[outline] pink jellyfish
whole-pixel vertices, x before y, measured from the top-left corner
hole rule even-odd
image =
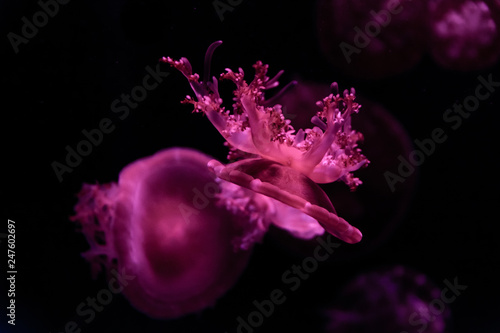
[[[246,265],[254,243],[260,240],[267,227],[260,213],[259,203],[241,189],[234,189],[232,185],[218,179],[206,168],[211,158],[199,152],[183,148],[165,150],[134,162],[121,171],[118,182],[102,185],[83,185],[73,220],[78,222],[90,245],[90,249],[83,255],[92,265],[94,275],[103,267],[109,272],[114,269],[133,278],[123,290],[124,294],[137,309],[154,318],[172,318],[200,310],[211,305],[232,286]]]
[[[351,173],[368,164],[368,160],[362,155],[357,143],[362,139],[362,135],[351,128],[351,116],[359,111],[360,105],[355,102],[355,93],[354,88],[339,95],[337,83],[332,84],[333,92],[317,103],[320,109],[312,120],[314,127],[308,129],[295,131],[288,120],[283,115],[281,105],[272,105],[272,99],[266,100],[264,96],[265,90],[276,87],[282,71],[273,78],[267,77],[268,66],[259,61],[254,66],[255,78],[248,84],[244,79],[244,72],[240,67],[237,73],[227,68],[225,73],[221,74],[221,79],[231,80],[236,86],[231,110],[225,108],[218,90],[218,80],[214,77],[210,79],[208,69],[213,52],[222,42],[214,42],[208,49],[205,58],[205,73],[202,82],[198,74],[193,74],[191,65],[187,59],[174,60],[169,57],[160,59],[177,69],[187,78],[196,97],[187,96],[184,102],[193,104],[195,112],[203,112],[226,140],[231,149],[230,157],[236,156],[244,158],[226,166],[215,160],[210,161],[208,166],[217,177],[275,200],[271,206],[276,207],[273,222],[286,229],[296,230],[298,234],[307,233],[306,226],[317,229],[319,225],[333,235],[348,243],[355,243],[360,241],[362,237],[361,232],[337,215],[329,198],[316,183],[329,183],[339,180],[343,181],[353,190],[362,182]]]
[[[429,21],[431,33],[430,50],[435,61],[445,68],[456,70],[478,70],[486,68],[497,62],[500,55],[500,2],[495,0],[491,1],[473,0],[431,0],[429,4]]]
[[[419,62],[426,48],[426,2],[406,0],[401,1],[385,0],[321,0],[318,4],[318,35],[321,48],[323,53],[332,64],[350,75],[366,78],[380,78],[398,74],[412,67]]]

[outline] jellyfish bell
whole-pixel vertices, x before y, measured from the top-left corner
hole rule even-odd
[[[220,96],[216,77],[210,79],[207,68],[214,50],[223,42],[217,41],[210,46],[205,56],[205,73],[201,82],[198,74],[193,74],[191,65],[187,59],[174,60],[168,56],[159,60],[179,70],[188,80],[196,98],[187,96],[183,103],[193,104],[195,112],[203,113],[226,140],[231,149],[230,156],[237,155],[244,160],[225,166],[215,161],[209,165],[218,177],[274,199],[314,218],[330,233],[349,243],[360,242],[361,233],[336,214],[330,202],[316,183],[327,183],[342,180],[353,190],[362,182],[351,173],[369,163],[356,144],[363,139],[362,135],[351,128],[351,116],[359,111],[360,105],[355,102],[355,89],[347,90],[340,94],[336,83],[332,84],[332,93],[316,103],[321,108],[312,119],[314,127],[297,131],[290,125],[290,121],[284,117],[281,105],[272,105],[273,98],[266,100],[264,96],[266,90],[276,87],[282,71],[272,78],[267,76],[268,66],[259,61],[254,64],[255,78],[248,84],[244,79],[244,72],[240,67],[237,73],[227,68],[220,78],[232,81],[236,86],[233,101],[232,110],[226,109]],[[305,225],[315,226],[306,219]],[[318,202],[319,197],[324,198]]]
[[[210,157],[193,150],[182,148],[172,148],[139,160],[127,166],[120,174],[118,184],[94,185],[85,185],[81,191],[73,220],[78,222],[90,245],[90,249],[83,256],[91,262],[95,274],[102,266],[108,273],[114,269],[132,277],[122,292],[135,308],[154,318],[173,318],[201,310],[211,305],[233,285],[247,264],[253,244],[260,240],[266,229],[257,218],[250,219],[245,206],[231,211],[219,201],[224,186],[207,168]]]

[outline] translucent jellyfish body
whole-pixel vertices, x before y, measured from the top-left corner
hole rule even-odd
[[[134,307],[152,317],[159,318],[172,318],[203,309],[211,305],[232,286],[246,265],[254,242],[259,240],[265,230],[251,214],[251,199],[247,198],[244,204],[231,203],[231,211],[227,209],[228,203],[221,203],[222,184],[207,170],[207,164],[212,158],[193,150],[177,148],[162,151],[150,157],[141,159],[125,167],[120,174],[118,183],[99,185],[84,185],[79,197],[74,220],[78,222],[90,245],[90,249],[82,255],[90,262],[95,274],[103,267],[108,273],[112,268],[133,278],[122,291]]]
[[[236,72],[226,68],[226,73],[221,74],[221,79],[231,80],[236,86],[233,101],[232,110],[226,109],[218,90],[218,80],[214,77],[210,78],[208,70],[213,51],[222,42],[215,42],[208,49],[205,59],[205,71],[202,82],[198,74],[193,73],[191,65],[187,59],[174,60],[169,57],[160,59],[177,69],[187,78],[196,97],[187,96],[184,102],[194,105],[194,111],[204,113],[232,148],[229,158],[243,159],[226,166],[217,161],[210,162],[209,167],[218,177],[278,201],[286,205],[276,209],[284,213],[283,207],[291,207],[295,216],[299,213],[306,221],[303,225],[308,225],[312,217],[326,230],[337,237],[349,243],[355,243],[361,241],[361,232],[336,214],[332,204],[316,183],[328,183],[339,180],[344,181],[353,190],[362,182],[351,173],[369,163],[358,147],[358,141],[362,140],[362,135],[351,128],[351,116],[359,111],[360,105],[355,102],[355,89],[339,94],[337,83],[332,84],[333,93],[316,103],[319,109],[313,120],[314,127],[304,130],[295,131],[289,120],[284,117],[280,105],[273,105],[272,100],[264,98],[265,90],[278,86],[278,79],[282,71],[273,78],[267,76],[268,66],[259,61],[254,65],[255,77],[250,83],[246,82],[241,68]],[[279,225],[286,227],[286,222],[280,221]],[[290,229],[296,229],[294,225],[290,225]],[[284,221],[297,219],[285,218]]]
[[[320,0],[318,6],[318,35],[322,51],[326,58],[337,68],[350,75],[365,78],[380,78],[400,73],[414,66],[421,58],[426,48],[426,2],[406,0],[401,1],[385,0]]]
[[[441,290],[423,274],[407,267],[401,266],[396,266],[392,268],[375,271],[360,275],[342,289],[340,294],[335,301],[335,305],[325,312],[328,321],[326,333],[372,333],[399,332],[403,333],[414,332],[441,333],[446,332],[446,322],[450,312],[448,306],[441,300],[442,294]]]
[[[454,70],[478,70],[486,68],[497,62],[500,55],[500,2],[496,1],[468,0],[433,0],[429,2],[430,46],[431,53],[436,62],[443,67]]]

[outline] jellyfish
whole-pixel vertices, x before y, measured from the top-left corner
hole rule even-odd
[[[190,62],[184,57],[178,61],[166,56],[159,60],[179,70],[188,80],[196,98],[189,96],[182,102],[194,105],[194,111],[205,115],[225,139],[230,149],[229,159],[233,159],[232,163],[225,165],[215,160],[208,162],[208,168],[219,178],[273,199],[276,215],[272,222],[283,228],[293,230],[298,234],[308,234],[308,228],[322,228],[347,243],[358,243],[362,237],[361,232],[338,215],[328,197],[317,183],[343,181],[353,190],[362,183],[360,179],[353,176],[353,172],[368,164],[368,159],[362,154],[358,144],[363,138],[362,134],[351,128],[351,116],[359,112],[360,106],[355,100],[354,88],[339,94],[338,83],[332,83],[332,93],[316,103],[320,109],[312,119],[313,127],[296,131],[283,114],[281,105],[273,103],[273,98],[265,99],[265,91],[278,86],[282,71],[272,78],[267,76],[268,66],[258,60],[253,66],[255,73],[254,79],[248,84],[244,78],[244,71],[240,68],[235,72],[228,68],[220,75],[220,79],[231,80],[235,86],[232,110],[226,109],[218,90],[218,81],[216,77],[210,78],[209,67],[213,52],[223,42],[219,41],[210,45],[205,56],[205,71],[201,81],[199,75],[193,72]]]
[[[333,66],[350,75],[363,78],[377,79],[399,74],[415,66],[421,59],[426,49],[427,44],[426,23],[426,2],[422,1],[362,0],[322,0],[318,2],[317,25],[319,41],[322,52]]]
[[[500,55],[500,3],[496,1],[466,0],[457,1],[441,0],[429,1],[429,23],[432,34],[429,42],[430,46],[430,51],[435,61],[440,65],[449,69],[466,71],[473,70],[480,70],[488,67],[497,62]]]
[[[402,333],[415,332],[442,333],[446,332],[446,324],[451,312],[441,299],[441,290],[424,274],[406,266],[397,265],[389,268],[380,269],[361,274],[343,288],[333,305],[325,312],[327,323],[325,332],[346,333],[354,332],[361,333],[367,332],[374,333],[391,332]]]
[[[131,163],[121,171],[118,182],[98,185],[83,184],[72,220],[76,222],[87,239],[90,249],[82,255],[90,262],[94,276],[103,268],[109,274],[113,269],[132,278],[122,292],[134,307],[153,318],[174,318],[201,310],[214,304],[235,282],[246,266],[254,244],[260,241],[267,228],[261,211],[265,211],[265,202],[258,202],[245,190],[217,178],[206,168],[212,158],[195,150],[184,148],[170,148]]]

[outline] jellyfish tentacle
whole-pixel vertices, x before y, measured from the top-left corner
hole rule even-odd
[[[203,82],[209,83],[210,75],[211,62],[213,54],[216,48],[220,46],[223,43],[220,39],[219,41],[213,42],[208,48],[205,55],[204,64],[204,71]]]
[[[286,84],[280,91],[270,98],[262,102],[264,103],[261,103],[265,106],[273,105],[283,94],[293,87],[298,84],[298,82],[294,80]],[[266,86],[266,89],[270,88]],[[279,83],[275,84],[278,85]]]
[[[278,86],[279,85],[279,81],[278,80],[282,75],[284,72],[284,70],[280,70],[273,78],[269,79],[265,82],[264,87],[266,89],[270,89]]]

